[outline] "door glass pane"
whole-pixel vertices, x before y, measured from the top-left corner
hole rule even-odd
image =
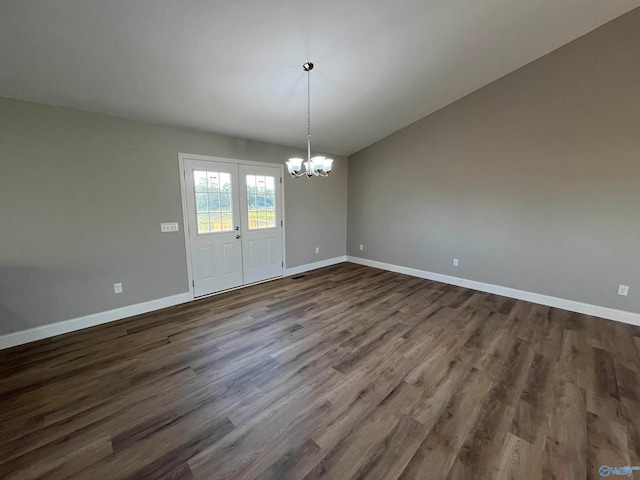
[[[209,192],[219,192],[219,180],[220,176],[219,172],[207,172],[208,188]]]
[[[249,230],[276,228],[276,223],[275,212],[276,208],[275,199],[275,177],[270,176],[252,175],[246,175],[248,223]]]
[[[224,192],[231,192],[231,177],[230,173],[221,172],[220,175],[220,179],[221,191]]]
[[[213,212],[217,212],[220,211],[220,194],[216,193],[209,193],[208,196],[208,210]]]
[[[211,232],[221,232],[222,230],[221,219],[221,213],[211,212],[209,213],[210,219]]]
[[[198,213],[207,213],[209,209],[208,206],[208,200],[207,193],[202,193],[196,192],[196,209]]]
[[[207,192],[207,179],[206,172],[202,171],[194,171],[194,184],[196,192]]]
[[[231,212],[232,210],[232,198],[230,192],[229,194],[225,193],[221,193],[223,194],[220,194],[220,211],[225,212]]]
[[[197,221],[198,233],[208,233],[210,232],[209,221],[209,215],[207,214],[198,214],[197,217]]]
[[[231,174],[226,172],[206,171],[202,171],[194,170],[195,199],[197,215],[197,234],[206,234],[233,231],[233,211]]]
[[[229,231],[233,230],[233,224],[232,226],[233,221],[232,214],[223,212],[221,215],[222,227],[222,231]]]

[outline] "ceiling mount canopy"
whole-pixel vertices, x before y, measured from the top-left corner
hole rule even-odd
[[[286,163],[289,173],[295,178],[306,175],[308,179],[314,176],[328,176],[332,168],[332,164],[333,160],[322,156],[311,157],[311,150],[310,141],[311,137],[310,118],[310,72],[314,67],[313,62],[307,62],[303,64],[303,70],[307,72],[307,159],[306,163],[302,158],[290,158]],[[304,163],[304,171],[302,168]]]

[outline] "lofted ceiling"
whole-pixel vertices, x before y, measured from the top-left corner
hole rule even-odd
[[[315,151],[349,155],[640,5],[640,0],[133,0],[0,0],[0,96],[34,101],[298,147],[306,145],[306,75],[300,66],[309,59],[317,65],[311,74],[312,144]]]

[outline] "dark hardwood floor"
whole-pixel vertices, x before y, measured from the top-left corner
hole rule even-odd
[[[316,478],[339,479],[553,479],[600,478],[599,466],[640,466],[640,328],[384,271],[345,263],[63,336],[0,352],[0,477],[4,479],[259,479]]]

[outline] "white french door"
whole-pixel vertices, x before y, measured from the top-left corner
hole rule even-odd
[[[283,269],[281,206],[277,193],[280,187],[280,169],[275,167],[264,167],[244,165],[239,165],[240,189],[240,209],[242,225],[242,243],[243,273],[245,283],[251,283],[282,275]]]
[[[184,157],[184,182],[183,197],[186,201],[187,243],[194,298],[283,275],[282,210],[280,168],[254,165],[247,165]]]
[[[195,297],[243,285],[242,259],[238,186],[238,165],[198,160],[185,160],[185,180],[188,217],[188,229],[194,293]]]

